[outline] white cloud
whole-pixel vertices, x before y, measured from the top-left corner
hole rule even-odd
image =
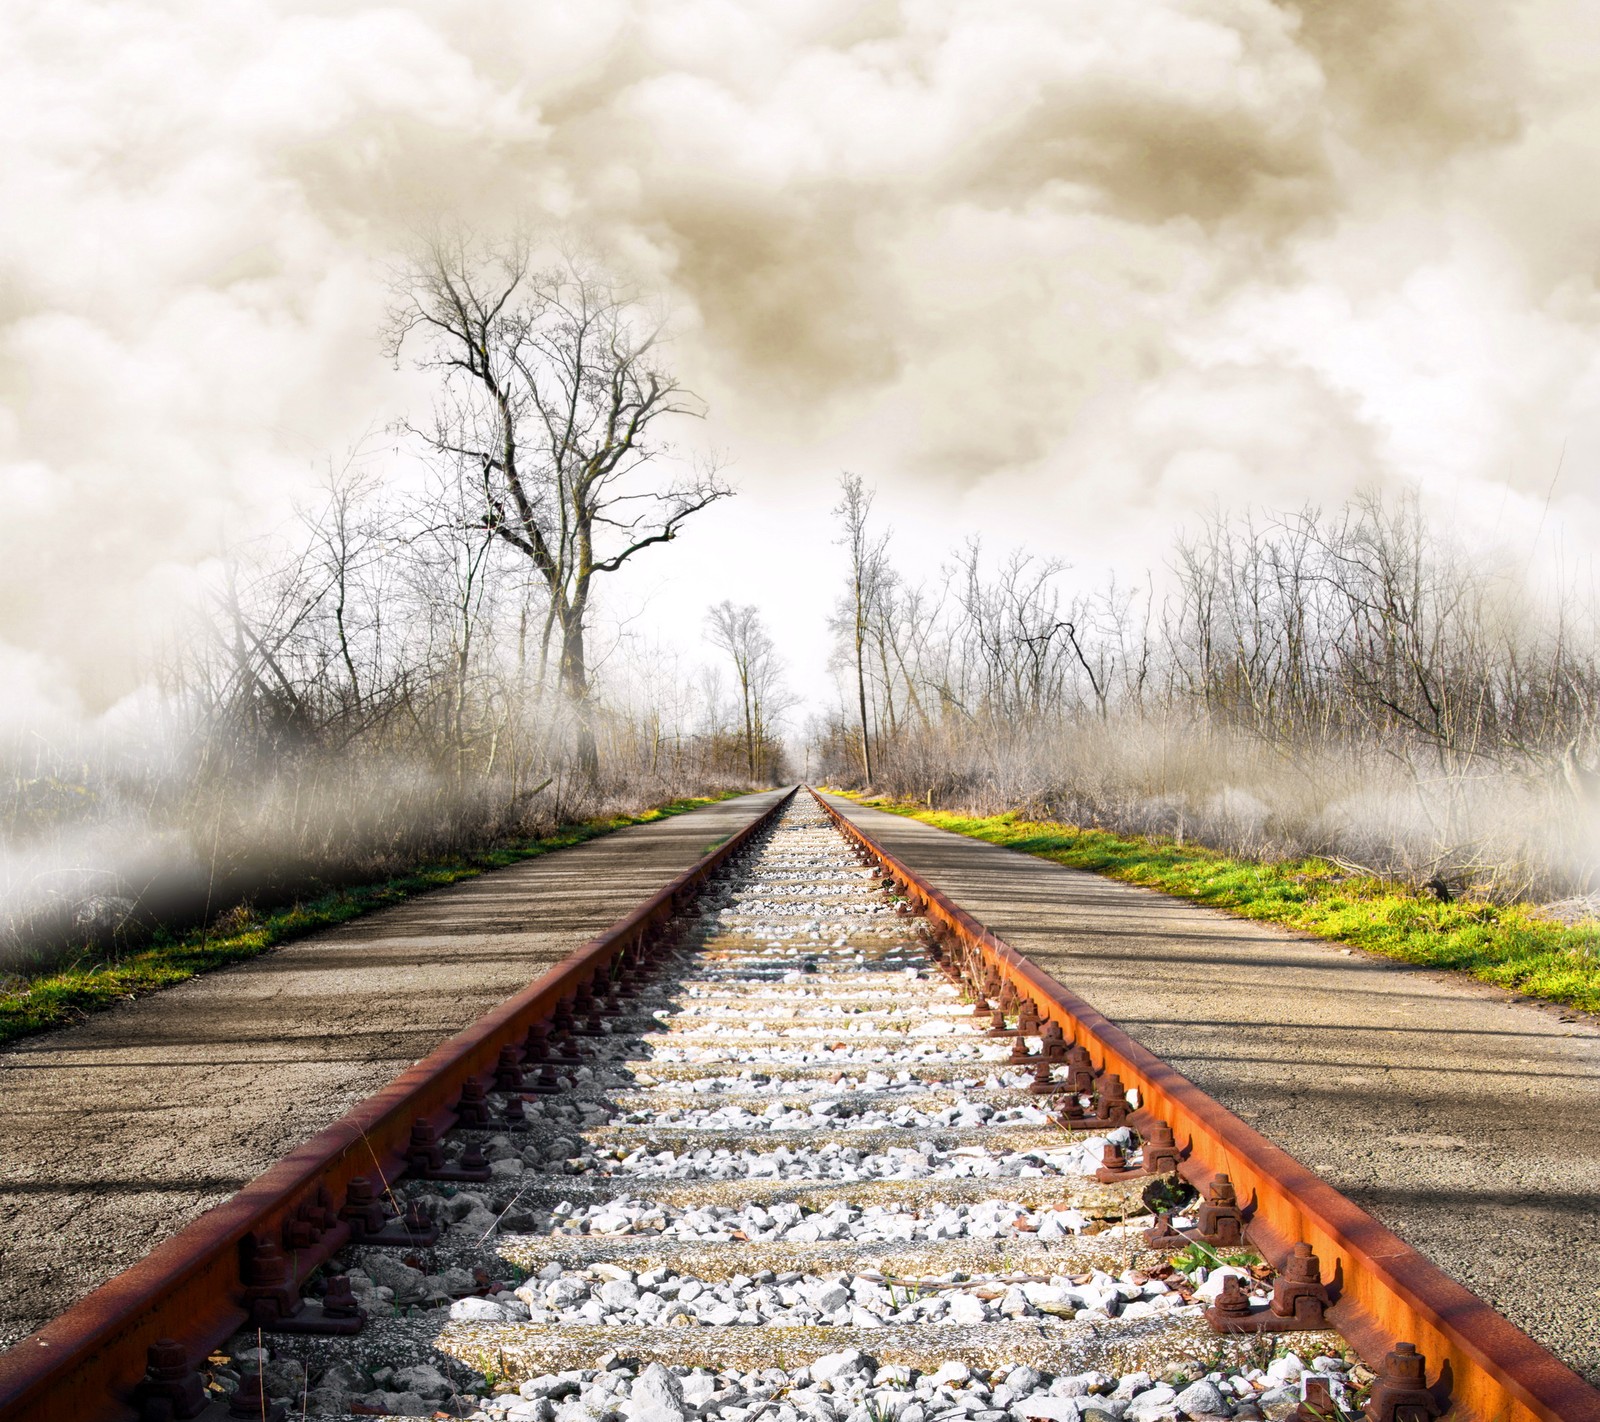
[[[490,224],[529,210],[574,222],[666,287],[681,310],[678,357],[714,408],[700,438],[732,453],[746,494],[629,583],[654,617],[696,627],[704,604],[730,594],[766,603],[805,673],[820,671],[832,478],[845,465],[884,485],[882,506],[922,549],[976,530],[1142,564],[1158,557],[1173,523],[1215,501],[1330,500],[1371,479],[1420,481],[1443,504],[1487,526],[1597,531],[1600,201],[1579,180],[1600,149],[1599,47],[1576,40],[1571,0],[1522,7],[1361,0],[1302,13],[1264,0],[1170,0],[1136,7],[1061,0],[914,0],[892,4],[640,0],[528,5],[88,3],[14,6],[0,20],[0,122],[11,137],[0,190],[0,631],[14,712],[111,703],[131,692],[132,646],[168,612],[221,541],[280,521],[319,460],[427,394],[415,376],[386,369],[377,347],[385,259],[412,223],[440,210]],[[751,547],[800,527],[815,541],[803,580]],[[1563,445],[1567,464],[1548,513],[1544,499]]]

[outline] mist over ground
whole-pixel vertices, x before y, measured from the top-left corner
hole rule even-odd
[[[163,741],[171,686],[158,674],[242,549],[292,546],[327,468],[353,450],[401,492],[426,481],[418,452],[387,431],[437,398],[425,374],[385,359],[378,338],[396,258],[423,224],[462,216],[488,230],[531,219],[577,235],[672,317],[671,364],[710,412],[674,434],[679,461],[722,454],[740,496],[707,510],[677,543],[621,573],[595,610],[616,655],[610,695],[649,716],[636,684],[686,686],[719,654],[703,645],[706,608],[725,599],[757,606],[804,708],[824,714],[840,699],[829,622],[845,567],[830,513],[842,467],[866,476],[905,571],[929,578],[967,534],[1067,559],[1086,580],[1170,580],[1173,539],[1213,510],[1336,508],[1365,489],[1408,497],[1504,583],[1584,595],[1600,520],[1599,192],[1582,180],[1600,154],[1600,38],[1578,4],[1204,0],[1121,7],[1039,0],[804,5],[608,0],[530,5],[18,4],[0,16],[0,104],[11,139],[0,191],[0,709],[24,807],[98,746],[143,786],[188,755]],[[130,790],[68,854],[94,856],[144,793]],[[38,877],[25,843],[11,886]],[[638,671],[659,653],[682,674]],[[510,611],[495,655],[514,655]]]

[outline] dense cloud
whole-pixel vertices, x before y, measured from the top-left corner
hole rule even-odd
[[[9,140],[0,191],[0,664],[13,719],[107,705],[130,690],[138,650],[223,544],[281,520],[317,465],[427,395],[378,353],[385,263],[413,225],[444,212],[489,226],[529,213],[582,231],[677,306],[679,364],[713,405],[703,440],[732,453],[747,496],[718,517],[723,537],[759,539],[805,477],[820,520],[840,462],[883,483],[886,507],[1061,548],[1146,558],[1177,521],[1216,500],[1298,504],[1376,481],[1411,481],[1471,523],[1534,529],[1565,445],[1550,518],[1580,540],[1596,533],[1600,201],[1584,181],[1600,147],[1600,53],[1576,4],[1545,0],[1520,8],[1442,0],[1179,0],[1123,6],[1076,0],[818,0],[592,0],[563,4],[68,4],[12,5],[0,19],[0,115]],[[781,632],[818,624],[821,594],[777,619]],[[708,602],[730,590],[696,572],[678,597]],[[741,597],[783,598],[749,582],[736,558]]]

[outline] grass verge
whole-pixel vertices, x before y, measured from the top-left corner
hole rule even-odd
[[[278,911],[258,915],[244,905],[203,929],[174,938],[157,938],[134,952],[79,963],[26,981],[11,980],[0,991],[0,1045],[78,1020],[93,1011],[176,984],[198,974],[247,960],[289,941],[429,891],[566,848],[628,826],[660,820],[730,798],[738,793],[678,800],[634,816],[622,815],[565,826],[547,837],[419,866],[402,875],[331,891]]]
[[[861,803],[1066,865],[1186,898],[1245,918],[1276,923],[1319,937],[1424,967],[1460,971],[1497,986],[1590,1012],[1600,1012],[1600,925],[1562,926],[1525,905],[1503,905],[1464,897],[1445,903],[1389,880],[1351,875],[1325,860],[1251,861],[1175,841],[1024,819],[1014,813],[983,818],[878,799],[864,799]]]

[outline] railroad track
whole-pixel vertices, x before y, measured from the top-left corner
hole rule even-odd
[[[1175,1417],[1600,1418],[1600,1393],[872,845],[820,799],[791,797],[573,958],[0,1360],[0,1418],[63,1419],[440,1415],[536,1422],[1029,1422],[1146,1422]]]

